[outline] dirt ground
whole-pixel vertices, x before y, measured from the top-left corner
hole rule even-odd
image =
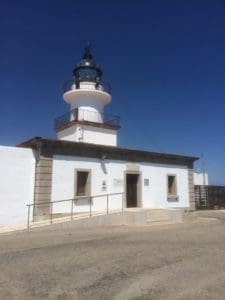
[[[209,216],[203,213],[197,217],[187,217],[186,221],[180,224],[153,226],[135,228],[127,227],[113,227],[82,229],[76,228],[73,223],[60,224],[49,227],[34,229],[29,232],[23,232],[0,235],[0,299],[108,299],[211,299],[225,299],[225,215],[213,213]]]

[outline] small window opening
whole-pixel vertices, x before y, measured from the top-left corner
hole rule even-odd
[[[176,196],[177,194],[177,190],[176,177],[175,175],[168,175],[168,196]]]
[[[88,187],[88,182],[89,172],[79,171],[77,173],[77,196],[84,196],[88,195],[89,190]]]

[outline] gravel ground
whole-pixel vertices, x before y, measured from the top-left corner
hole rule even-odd
[[[34,229],[29,232],[18,232],[0,236],[0,299],[99,299],[200,299],[225,299],[225,219],[219,218],[214,214],[207,216],[188,217],[184,223],[180,224],[139,227],[112,227],[85,229],[78,229],[71,223],[54,225],[49,227]]]

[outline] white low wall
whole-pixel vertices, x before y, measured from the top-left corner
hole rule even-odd
[[[33,203],[34,193],[35,164],[35,159],[34,154],[32,150],[23,148],[13,147],[0,146],[0,228],[5,227],[17,225],[25,225],[27,221],[27,209],[26,205],[29,203]]]

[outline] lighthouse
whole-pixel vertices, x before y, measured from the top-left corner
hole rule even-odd
[[[82,226],[89,223],[83,220],[83,216],[90,216],[96,213],[96,218],[103,213],[116,212],[116,219],[103,217],[98,223],[104,225],[118,223],[119,218],[122,224],[149,224],[148,213],[145,209],[164,209],[161,215],[159,212],[159,220],[165,217],[165,209],[170,208],[167,216],[171,216],[173,221],[182,219],[178,214],[178,210],[195,210],[194,179],[193,164],[197,157],[155,152],[137,149],[122,148],[117,146],[117,134],[120,127],[120,117],[106,114],[104,109],[112,100],[110,86],[103,81],[103,71],[94,59],[90,49],[86,48],[81,59],[76,65],[73,71],[73,78],[64,85],[63,98],[68,106],[68,112],[55,119],[54,127],[57,135],[57,139],[52,139],[36,136],[19,144],[15,147],[0,146],[0,177],[5,179],[0,181],[0,214],[4,218],[0,220],[0,226],[23,225],[27,223],[30,227],[30,221],[49,219],[51,225],[56,218],[62,218],[63,223],[69,215],[69,220],[73,220],[74,213],[82,213]],[[134,217],[128,219],[124,209],[135,207],[139,209],[131,212]],[[28,217],[23,209],[28,206]],[[153,215],[154,223],[157,216]],[[121,216],[117,215],[121,211]]]
[[[111,102],[111,86],[102,81],[103,72],[99,66],[95,61],[89,48],[85,48],[83,57],[73,70],[73,79],[64,84],[64,92],[63,97],[64,101],[70,105],[70,111],[54,120],[56,121],[54,125],[58,140],[65,140],[83,143],[88,143],[112,146],[117,146],[117,132],[120,127],[120,120],[119,116],[104,114],[104,107]]]

